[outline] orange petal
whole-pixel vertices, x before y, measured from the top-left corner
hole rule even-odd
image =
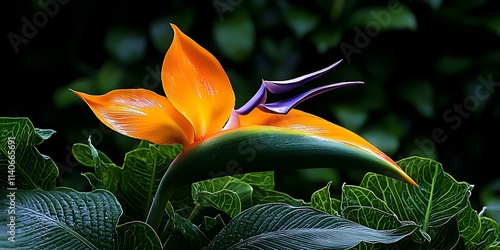
[[[293,109],[287,114],[273,114],[264,112],[258,109],[254,109],[250,114],[246,115],[240,116],[240,126],[263,125],[286,128],[292,130],[341,142],[376,156],[382,159],[397,168],[401,169],[392,159],[369,142],[355,133],[347,129],[332,123],[319,117],[313,115],[299,110]],[[418,186],[409,176],[406,181],[413,185]],[[407,176],[406,174],[401,176]]]
[[[191,124],[175,109],[167,98],[159,95],[152,91],[143,89],[132,89],[128,90],[114,90],[102,95],[91,95],[71,90],[87,103],[99,120],[109,127],[117,132],[130,137],[143,140],[162,145],[169,144],[182,144],[186,146],[192,143],[194,139],[194,135]]]
[[[221,130],[228,119],[235,103],[235,97],[228,77],[220,64],[215,57],[190,38],[181,32],[175,25],[171,24],[174,31],[174,37],[171,45],[167,52],[163,62],[162,75],[163,88],[172,105],[190,121],[194,128],[196,141],[197,140]]]

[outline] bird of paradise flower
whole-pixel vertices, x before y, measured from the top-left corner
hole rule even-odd
[[[227,160],[245,157],[235,149],[242,141],[260,138],[269,143],[261,145],[261,153],[251,161],[239,160],[239,173],[305,168],[332,167],[356,168],[381,174],[418,186],[393,160],[369,142],[353,132],[314,115],[295,109],[298,104],[319,94],[341,87],[364,83],[357,81],[336,83],[312,89],[288,99],[272,103],[267,102],[268,91],[272,94],[281,94],[299,87],[336,67],[341,61],[312,73],[285,81],[273,81],[263,80],[258,92],[241,108],[235,108],[235,96],[228,77],[221,65],[215,57],[185,34],[175,25],[171,23],[174,33],[174,37],[164,59],[161,74],[162,83],[166,97],[145,89],[117,89],[102,95],[92,95],[72,90],[77,95],[85,101],[100,121],[117,132],[130,137],[161,145],[178,144],[183,145],[183,150],[174,160],[160,182],[147,221],[157,230],[166,204],[170,196],[179,186],[214,177],[208,173],[225,168]]]

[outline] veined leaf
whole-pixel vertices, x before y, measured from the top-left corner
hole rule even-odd
[[[375,195],[371,190],[361,187],[349,185],[344,185],[342,189],[341,208],[342,217],[359,223],[369,227],[381,230],[384,229],[392,229],[403,223],[395,212],[391,210],[387,203]]]
[[[91,192],[77,192],[68,188],[58,188],[51,191],[35,190],[20,190],[13,192],[0,191],[0,207],[12,207],[11,200],[15,203],[15,214],[8,215],[7,211],[0,213],[0,231],[5,232],[14,229],[15,242],[9,241],[5,234],[0,241],[0,249],[54,249],[112,249],[115,236],[115,228],[118,220],[122,213],[120,205],[116,199],[110,192],[103,190],[98,190]],[[12,228],[7,222],[15,224]]]
[[[254,187],[253,191],[252,204],[255,205],[263,204],[268,203],[272,203],[276,202],[289,204],[295,206],[300,206],[307,205],[307,204],[304,200],[295,198],[286,193],[274,190],[268,189],[264,189],[257,186],[258,187]]]
[[[239,175],[235,175],[234,177],[239,179],[244,182],[254,187],[256,186],[265,189],[274,189],[275,184],[274,179],[274,172],[272,171],[268,171],[266,172],[258,172]]]
[[[95,162],[94,161],[91,150],[90,149],[88,144],[80,143],[75,143],[72,147],[72,153],[76,160],[80,163],[85,166],[94,167]],[[97,150],[100,161],[105,164],[114,164],[110,158],[102,152],[98,150]]]
[[[114,249],[141,249],[162,250],[162,245],[158,236],[156,233],[148,224],[141,221],[132,221],[120,225],[116,227],[117,236],[116,245]]]
[[[168,216],[168,220],[164,230],[160,237],[162,242],[164,242],[164,249],[176,249],[197,250],[208,244],[208,240],[198,227],[185,218],[175,213],[170,203],[167,203],[166,210]]]
[[[357,245],[363,241],[372,244],[381,243],[388,244],[396,242],[411,234],[419,227],[409,224],[390,230],[375,230],[342,218],[330,215],[309,207],[294,207],[287,204],[275,203],[269,203],[262,205],[255,206],[244,211],[231,220],[225,229],[220,232],[207,246],[206,250],[215,249],[308,249],[346,249]]]
[[[378,197],[386,203],[389,208],[397,214],[400,220],[407,221],[413,221],[422,226],[423,235],[428,234],[433,241],[436,241],[435,237],[440,237],[437,232],[439,228],[447,224],[449,220],[455,217],[468,206],[468,201],[473,186],[464,182],[458,182],[442,170],[442,165],[434,160],[415,156],[401,160],[398,163],[409,175],[415,177],[415,181],[419,183],[420,187],[409,186],[385,177],[371,173],[366,174],[360,186],[370,190]],[[447,239],[437,239],[438,241]]]
[[[212,206],[226,213],[232,217],[241,212],[243,204],[250,206],[252,202],[252,187],[248,184],[236,178],[229,176],[198,182],[192,184],[192,192],[193,200],[198,204],[202,206]]]
[[[113,192],[122,205],[124,212],[124,217],[128,220],[145,220],[148,210],[161,177],[166,171],[171,162],[180,151],[181,147],[177,145],[171,146],[158,146],[148,143],[140,143],[137,148],[127,153],[122,167],[117,166],[103,153],[97,150],[97,156],[92,156],[91,150],[89,146],[84,144],[74,144],[72,151],[78,161],[87,166],[92,166],[96,164],[94,160],[99,159],[103,166],[103,179],[106,189]],[[91,184],[95,185],[99,181],[93,173],[84,173]]]
[[[91,149],[91,145],[90,140],[88,144],[78,143],[74,144],[72,148],[72,153],[76,160],[80,163],[85,166],[93,167],[95,171],[92,174],[91,172],[83,173],[82,174],[89,182],[93,189],[105,188],[107,190],[112,192],[116,197],[119,180],[121,179],[122,169],[114,163],[113,163],[109,157],[102,152],[96,149]],[[96,168],[96,164],[100,164],[101,171],[102,177],[98,178],[96,174],[99,168]],[[104,188],[101,183],[101,181],[104,185]],[[96,151],[93,154],[92,151]]]
[[[117,197],[121,202],[126,216],[136,220],[144,220],[146,217],[155,192],[162,176],[170,164],[173,158],[167,158],[156,145],[150,144],[149,148],[143,148],[135,149],[127,153],[124,160],[121,177],[117,190]],[[179,150],[173,146],[172,150]]]
[[[318,190],[311,195],[311,207],[312,207],[325,212],[329,214],[339,216],[337,209],[339,208],[335,207],[330,196],[330,192],[329,189],[332,183],[330,180],[325,187]]]
[[[51,136],[56,131],[47,129],[36,129],[28,118],[12,118],[0,117],[0,172],[7,177],[0,179],[0,186],[3,191],[7,188],[28,189],[37,189],[50,190],[56,187],[56,180],[59,172],[57,167],[50,157],[42,154],[37,150],[35,146],[40,144]]]

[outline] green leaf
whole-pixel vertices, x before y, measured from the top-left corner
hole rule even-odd
[[[233,217],[237,214],[240,213],[244,204],[248,206],[252,205],[252,187],[248,184],[234,177],[228,176],[199,182],[192,184],[192,196],[197,205],[206,206],[212,206],[219,210],[223,211],[231,217]]]
[[[403,85],[399,85],[398,90],[398,95],[405,101],[411,104],[423,117],[428,118],[432,118],[434,114],[434,91],[433,87],[429,82],[425,81],[411,81],[413,82],[408,82]]]
[[[445,75],[455,75],[460,73],[473,66],[475,64],[474,63],[473,59],[467,57],[449,56],[442,56],[435,64],[436,70]]]
[[[339,122],[342,126],[352,131],[357,131],[363,126],[366,121],[368,117],[368,111],[363,108],[350,105],[333,105],[330,109],[335,117]]]
[[[85,166],[95,167],[96,163],[94,158],[97,157],[101,165],[102,171],[102,177],[98,178],[94,173],[83,173],[82,175],[87,178],[91,186],[95,189],[103,188],[101,182],[104,184],[105,189],[111,192],[116,196],[117,194],[117,190],[120,179],[121,179],[122,169],[112,162],[110,158],[99,150],[93,149],[97,151],[97,156],[94,151],[94,157],[92,154],[89,141],[89,144],[77,143],[73,145],[72,149],[72,153],[76,160],[80,163]]]
[[[149,29],[149,34],[151,38],[153,44],[157,51],[163,54],[167,51],[170,46],[173,39],[173,31],[170,24],[173,23],[187,35],[195,19],[196,15],[195,8],[190,6],[183,6],[183,8],[177,10],[173,13],[169,15],[162,17],[156,19],[151,22]]]
[[[325,54],[328,50],[337,46],[341,41],[343,33],[340,29],[323,28],[319,30],[315,31],[311,34],[311,40],[316,47],[316,51],[317,50],[319,54]]]
[[[389,155],[393,154],[398,151],[399,145],[399,138],[395,132],[387,129],[387,127],[375,126],[371,126],[360,132],[361,136],[374,145],[382,151]]]
[[[500,247],[500,229],[498,223],[488,217],[483,217],[478,214],[471,206],[469,201],[468,207],[461,212],[457,217],[458,222],[458,227],[460,231],[460,235],[465,241],[467,249],[495,249],[495,247]]]
[[[293,206],[300,206],[307,205],[305,201],[301,199],[297,199],[293,197],[286,193],[274,190],[267,189],[263,189],[259,187],[254,187],[253,191],[252,202],[253,205],[257,205],[261,204],[277,202],[289,204]]]
[[[349,18],[347,22],[347,27],[357,27],[360,29],[356,32],[362,32],[365,36],[374,37],[378,35],[380,31],[393,30],[400,30],[407,29],[413,31],[417,30],[417,23],[416,18],[411,9],[398,2],[396,3],[388,3],[387,6],[374,6],[369,8],[357,9]]]
[[[253,207],[244,211],[230,221],[228,225],[210,242],[206,249],[326,249],[346,249],[357,245],[362,242],[373,244],[379,243],[390,244],[398,241],[413,233],[419,226],[412,224],[403,225],[397,229],[387,230],[375,230],[342,218],[330,215],[318,210],[308,207],[294,207],[286,204],[270,203]]]
[[[72,147],[72,154],[79,163],[85,166],[92,167],[94,167],[95,162],[94,161],[91,151],[88,144],[79,143],[75,143]],[[110,158],[105,154],[101,151],[97,150],[100,161],[105,164],[114,164]]]
[[[420,186],[416,187],[410,186],[376,174],[367,173],[360,186],[370,190],[378,197],[384,201],[390,209],[396,213],[401,220],[406,221],[413,221],[422,226],[422,233],[428,234],[433,241],[439,241],[447,239],[439,239],[437,232],[443,226],[450,220],[455,217],[467,207],[472,188],[473,186],[464,182],[457,182],[448,174],[444,172],[441,164],[433,160],[415,156],[398,161],[398,163],[404,171],[408,173]]]
[[[249,14],[245,11],[239,11],[225,18],[224,22],[214,22],[213,27],[213,32],[215,41],[222,52],[226,56],[232,60],[238,62],[242,62],[247,59],[250,54],[252,53],[255,42],[255,30],[253,22]]]
[[[481,242],[481,225],[480,218],[475,210],[471,206],[469,201],[467,208],[457,215],[458,225],[460,232],[461,237],[465,239],[468,249],[477,249],[478,244]]]
[[[320,16],[314,13],[302,8],[295,7],[291,5],[287,5],[283,7],[283,12],[285,21],[289,28],[293,29],[292,30],[298,38],[301,38],[311,31],[316,28],[320,21]]]
[[[162,242],[164,242],[164,249],[177,249],[196,250],[200,249],[208,244],[208,240],[201,230],[195,225],[185,218],[175,213],[170,203],[167,203],[166,210],[168,217],[168,221],[164,231],[161,238]]]
[[[110,54],[121,62],[127,64],[131,64],[136,62],[140,60],[144,57],[146,50],[146,38],[142,32],[135,30],[127,28],[121,27],[113,27],[108,33],[105,38],[105,48]]]
[[[388,206],[386,202],[375,195],[371,190],[361,187],[349,185],[344,185],[342,189],[341,208],[342,217],[359,223],[372,228],[382,230],[395,228],[404,223],[398,219],[398,215]]]
[[[274,189],[275,182],[274,181],[274,172],[272,171],[268,171],[266,172],[260,172],[250,173],[239,175],[235,175],[234,177],[252,186],[253,187],[259,187],[263,189]]]
[[[499,225],[495,221],[490,218],[486,217],[481,217],[481,241],[477,248],[479,248],[484,246],[484,249],[498,249],[500,246],[500,232]]]
[[[4,190],[7,188],[28,189],[37,189],[50,190],[56,187],[56,180],[59,172],[57,167],[50,157],[42,154],[37,150],[35,146],[40,145],[44,140],[49,138],[55,131],[47,129],[35,129],[31,121],[27,118],[16,118],[0,117],[0,164],[0,171],[5,178],[1,178],[0,183],[0,187]]]
[[[218,215],[216,215],[215,218],[204,216],[202,224],[200,226],[203,230],[207,231],[215,227],[219,223],[225,227],[225,223],[220,214]]]
[[[79,192],[66,188],[60,188],[50,191],[35,190],[10,192],[0,191],[0,205],[5,208],[11,206],[15,203],[15,219],[14,214],[8,215],[7,211],[0,214],[1,223],[0,229],[3,233],[15,228],[15,243],[2,239],[0,243],[0,249],[112,249],[115,236],[115,229],[118,219],[122,215],[122,210],[117,200],[110,192],[103,190],[98,190],[91,192]],[[15,227],[10,228],[5,222],[15,223]]]
[[[160,153],[159,147],[150,143],[149,148],[141,148],[130,151],[125,156],[124,162],[117,190],[117,197],[120,201],[123,207],[125,214],[128,218],[139,220],[145,220],[158,185],[161,178],[169,166],[173,159],[172,155],[165,157],[167,155]],[[172,151],[180,152],[180,148],[176,146],[170,146]]]
[[[161,250],[162,246],[161,242],[158,236],[152,228],[147,224],[141,221],[132,221],[117,226],[116,230],[117,234],[116,241],[114,249],[144,249]]]
[[[103,180],[103,173],[104,163],[101,163],[98,152],[92,144],[91,138],[89,136],[88,141],[88,143],[92,158],[92,159],[94,163],[95,175],[97,182],[95,182],[95,184],[94,188],[96,189],[100,189],[105,188],[105,186],[102,180]]]
[[[98,157],[103,164],[103,181],[107,189],[112,191],[121,203],[124,211],[124,217],[128,220],[145,220],[149,210],[150,205],[160,180],[172,161],[181,150],[181,146],[177,145],[167,146],[159,146],[148,143],[140,143],[138,148],[126,153],[122,168],[117,166],[103,153],[97,150]],[[73,154],[78,161],[84,165],[88,166],[92,166],[96,164],[95,160],[92,156],[91,149],[86,144],[75,144],[72,149]],[[92,185],[96,185],[97,177],[92,174],[85,174]]]
[[[82,78],[77,78],[72,81],[69,85],[55,89],[53,96],[53,102],[56,108],[61,109],[75,104],[79,105],[83,105],[82,100],[71,91],[70,89],[78,90],[87,93],[91,93],[95,92],[95,79],[88,77]]]
[[[96,80],[95,82],[97,91],[100,93],[105,93],[115,89],[120,88],[120,87],[125,76],[125,71],[118,64],[113,61],[109,60],[104,63],[99,70],[96,76]]]
[[[45,140],[49,139],[52,135],[56,133],[56,131],[51,129],[45,129],[35,128],[35,133],[42,139],[36,144],[39,144],[43,142]]]
[[[333,182],[328,182],[326,186],[314,192],[311,196],[311,202],[310,206],[313,208],[323,211],[329,214],[338,216],[339,215],[337,211],[332,202],[329,189],[332,183]]]

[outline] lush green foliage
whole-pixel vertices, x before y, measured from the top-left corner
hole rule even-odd
[[[235,175],[204,180],[180,187],[169,200],[159,232],[155,231],[144,222],[161,177],[180,150],[178,146],[158,146],[142,141],[137,148],[127,153],[123,165],[119,166],[91,144],[73,144],[73,153],[80,163],[88,167],[88,172],[84,174],[94,189],[90,192],[83,192],[55,184],[58,170],[51,158],[38,152],[36,146],[49,139],[55,131],[35,128],[28,118],[0,118],[0,153],[3,160],[12,158],[10,162],[3,161],[0,170],[12,177],[2,179],[0,204],[16,214],[0,213],[2,232],[12,232],[11,238],[3,237],[0,241],[0,248],[31,249],[35,246],[44,249],[128,249],[132,248],[149,249],[242,249],[260,247],[264,249],[303,248],[314,249],[494,249],[500,246],[500,229],[498,224],[489,217],[480,216],[471,206],[469,200],[473,185],[458,181],[444,171],[440,163],[427,158],[411,157],[397,162],[420,186],[414,187],[400,181],[373,173],[367,173],[359,186],[344,184],[341,189],[341,199],[333,198],[330,193],[331,182],[325,183],[325,187],[312,193],[309,201],[294,198],[285,193],[275,190],[274,172],[270,171]],[[193,166],[193,171],[203,168],[202,159],[199,166]]]
[[[8,137],[12,131],[25,131],[27,135],[15,138],[18,148],[16,160],[16,199],[27,204],[19,213],[38,205],[36,213],[20,227],[40,230],[31,234],[34,238],[24,238],[24,244],[51,242],[45,235],[60,235],[61,229],[71,233],[60,237],[72,244],[71,237],[80,239],[83,245],[108,246],[107,235],[80,230],[81,224],[71,224],[72,219],[59,223],[59,213],[71,210],[63,205],[57,210],[42,204],[77,204],[91,213],[94,204],[109,207],[110,222],[117,220],[115,247],[133,246],[137,237],[154,249],[162,239],[175,246],[180,241],[208,244],[229,220],[254,205],[275,202],[318,208],[332,215],[346,218],[340,204],[350,204],[346,198],[370,197],[368,207],[387,212],[385,219],[396,213],[398,220],[414,221],[420,229],[397,243],[389,245],[399,250],[401,242],[422,242],[423,232],[433,237],[433,244],[442,243],[434,235],[445,235],[453,239],[459,231],[461,245],[481,249],[495,240],[498,231],[489,217],[500,223],[500,183],[491,166],[496,160],[500,100],[497,96],[500,34],[500,14],[493,1],[321,1],[202,1],[195,4],[186,1],[150,2],[57,1],[12,1],[4,21],[10,46],[6,46],[7,74],[15,78],[2,86],[2,117],[29,117],[36,125],[56,129],[35,129],[27,119],[3,120],[0,130],[0,175],[7,173]],[[468,205],[459,199],[441,206],[455,211],[424,210],[417,213],[429,219],[436,215],[451,219],[440,226],[399,215],[403,211],[415,211],[415,204],[410,203],[393,208],[383,195],[370,186],[368,194],[355,191],[344,183],[367,183],[365,173],[327,168],[272,173],[268,172],[216,179],[180,189],[172,197],[167,212],[172,220],[162,222],[167,230],[157,235],[143,221],[158,181],[178,149],[174,147],[159,147],[124,137],[105,128],[67,88],[72,88],[99,95],[112,89],[140,87],[161,91],[159,72],[162,59],[173,37],[168,22],[174,23],[215,55],[227,71],[239,100],[244,103],[259,86],[261,79],[286,79],[311,72],[344,58],[341,67],[319,80],[329,83],[344,80],[360,80],[366,83],[362,88],[339,90],[302,104],[300,108],[335,122],[361,135],[405,166],[413,155],[428,157],[417,161],[442,170],[437,161],[455,178],[474,184],[458,183],[447,178],[448,187],[452,192],[468,189]],[[423,168],[417,175],[427,176],[434,187],[441,187],[441,181],[434,181],[431,168]],[[374,229],[380,224],[375,220],[351,219],[358,223]],[[2,190],[9,185],[7,177],[0,179]],[[9,218],[2,214],[1,232]],[[102,226],[91,221],[82,226]],[[400,189],[390,189],[392,194],[399,194]],[[103,187],[110,192],[92,190]],[[40,219],[42,223],[34,225],[29,224]],[[283,206],[276,209],[286,211],[289,207]],[[457,215],[455,209],[466,207]],[[412,193],[423,200],[427,197]],[[73,221],[84,221],[76,216]],[[94,148],[87,140],[91,137]],[[51,157],[40,154],[39,149]]]
[[[6,72],[15,79],[2,86],[2,93],[13,98],[1,98],[2,116],[27,117],[41,126],[59,131],[43,148],[56,162],[61,172],[57,182],[82,191],[91,189],[80,174],[85,168],[71,157],[71,145],[75,142],[85,143],[91,134],[95,145],[105,149],[111,159],[121,164],[123,154],[137,147],[138,142],[111,132],[94,119],[88,109],[68,88],[76,89],[88,93],[101,94],[112,89],[140,87],[162,92],[159,72],[163,57],[173,37],[169,22],[174,23],[218,58],[231,79],[240,106],[260,87],[261,79],[281,80],[305,74],[326,66],[340,59],[344,59],[341,65],[314,83],[319,85],[346,80],[363,80],[366,85],[331,92],[301,104],[298,108],[313,113],[358,133],[397,161],[413,154],[441,161],[451,175],[476,185],[470,200],[476,209],[487,206],[486,214],[500,221],[494,208],[500,205],[498,175],[489,174],[490,162],[496,161],[496,141],[488,138],[500,138],[500,131],[493,126],[500,121],[500,98],[494,98],[498,93],[498,66],[500,62],[499,9],[495,7],[495,1],[438,1],[434,0],[394,1],[324,0],[304,1],[239,1],[213,0],[194,3],[183,1],[121,1],[119,5],[111,1],[47,1],[12,1],[4,23],[7,36],[5,50]],[[329,180],[333,180],[332,187],[339,189],[344,181],[360,182],[363,173],[321,169],[276,174],[278,187],[303,198]],[[304,186],[293,185],[298,181],[307,182]]]

